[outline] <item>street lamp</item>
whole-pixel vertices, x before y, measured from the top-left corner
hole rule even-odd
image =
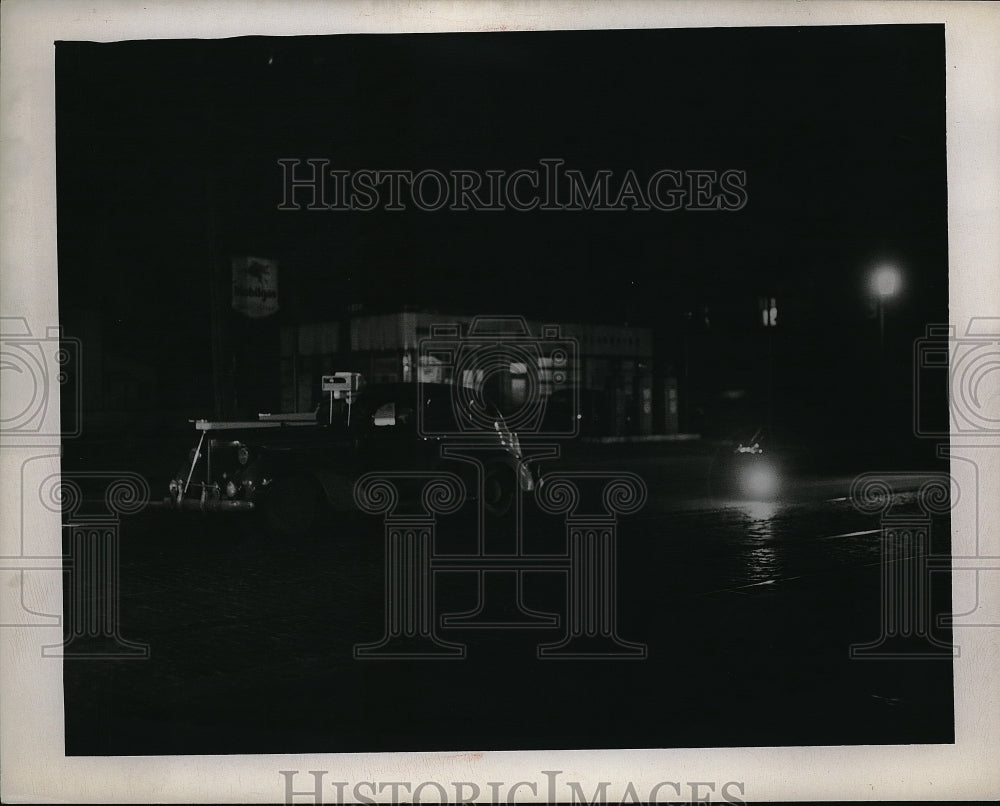
[[[881,414],[880,419],[883,426],[887,423],[887,394],[885,360],[885,303],[899,292],[902,282],[900,273],[894,265],[883,265],[876,268],[871,275],[871,290],[877,305],[879,324],[879,407]],[[882,438],[886,440],[886,431],[882,429]]]
[[[880,360],[884,361],[884,302],[897,294],[901,284],[901,277],[899,271],[893,266],[885,265],[877,268],[873,273],[871,279],[871,289],[876,300],[878,308],[880,339]]]

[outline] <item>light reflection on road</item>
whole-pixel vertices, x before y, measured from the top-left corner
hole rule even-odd
[[[747,580],[751,583],[763,582],[780,576],[785,567],[777,548],[780,542],[774,540],[775,534],[775,518],[781,507],[778,503],[753,501],[742,503],[737,507],[743,521],[742,525],[747,540],[742,544],[745,550]]]
[[[761,532],[761,536],[773,536],[773,519],[782,506],[776,502],[758,501],[741,502],[738,507],[745,517],[753,533]]]

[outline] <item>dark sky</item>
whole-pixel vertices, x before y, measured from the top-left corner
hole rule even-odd
[[[905,273],[905,293],[893,302],[891,347],[905,370],[913,337],[948,314],[943,26],[836,27],[349,36],[56,44],[60,287],[63,307],[100,309],[110,345],[156,353],[168,331],[183,345],[207,339],[208,277],[234,253],[277,257],[282,268],[284,318],[334,319],[350,301],[381,310],[410,305],[447,311],[521,313],[544,319],[642,323],[670,335],[684,310],[707,304],[716,333],[736,333],[755,322],[757,294],[778,294],[784,334],[802,348],[795,361],[826,360],[839,372],[871,347],[864,278],[879,258],[895,260]],[[282,212],[279,158],[319,158],[343,169],[536,169],[539,158],[556,157],[587,174],[599,169],[648,175],[661,168],[747,171],[747,205],[737,212]]]

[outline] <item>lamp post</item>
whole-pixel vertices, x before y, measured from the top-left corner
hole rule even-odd
[[[901,276],[897,268],[891,265],[883,265],[876,268],[871,275],[871,291],[876,301],[879,324],[879,407],[881,414],[881,423],[884,427],[886,420],[886,397],[887,393],[886,384],[885,355],[885,303],[897,294],[901,285]]]
[[[894,296],[900,288],[901,279],[898,270],[892,266],[881,266],[873,272],[871,280],[871,289],[877,302],[878,310],[880,341],[880,362],[884,363],[884,335],[885,331],[884,316],[884,307],[885,301]]]

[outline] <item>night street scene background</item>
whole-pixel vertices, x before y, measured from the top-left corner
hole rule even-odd
[[[539,659],[535,648],[558,643],[568,628],[568,576],[549,570],[508,571],[527,610],[564,617],[501,631],[435,623],[440,639],[467,647],[463,660],[356,659],[351,647],[378,641],[383,631],[385,542],[379,517],[354,512],[330,517],[301,539],[277,539],[251,517],[149,509],[121,521],[120,635],[150,648],[148,659],[65,660],[67,755],[953,743],[950,632],[932,617],[931,657],[851,657],[851,647],[878,642],[885,574],[879,515],[853,506],[850,481],[865,471],[893,477],[893,513],[923,517],[917,488],[948,463],[919,431],[948,431],[946,378],[914,365],[915,345],[948,317],[944,30],[937,25],[333,36],[56,44],[59,298],[64,335],[80,342],[80,436],[63,442],[63,473],[142,473],[158,502],[198,439],[192,418],[254,420],[260,412],[308,411],[321,401],[320,374],[344,371],[411,384],[421,372],[412,340],[391,341],[398,328],[500,315],[557,325],[580,345],[576,381],[580,434],[563,440],[545,471],[634,473],[649,491],[644,507],[617,519],[616,631],[644,656]],[[589,178],[608,170],[612,198],[630,170],[641,182],[662,169],[681,172],[681,209],[386,210],[311,209],[301,187],[287,210],[285,159],[304,177],[312,158],[340,171],[540,172],[545,159]],[[734,494],[715,485],[718,466],[757,431],[766,448],[790,457],[778,494]],[[251,319],[231,306],[233,265],[252,256],[277,268],[277,310]],[[526,553],[558,552],[567,527],[526,499],[522,540]],[[439,613],[472,611],[477,605],[476,570],[434,574]],[[929,549],[947,571],[950,517],[939,509],[927,520]],[[474,520],[440,517],[440,543],[460,549]],[[950,598],[947,572],[928,582],[933,617],[946,612]],[[684,184],[700,171],[709,176],[707,198]]]

